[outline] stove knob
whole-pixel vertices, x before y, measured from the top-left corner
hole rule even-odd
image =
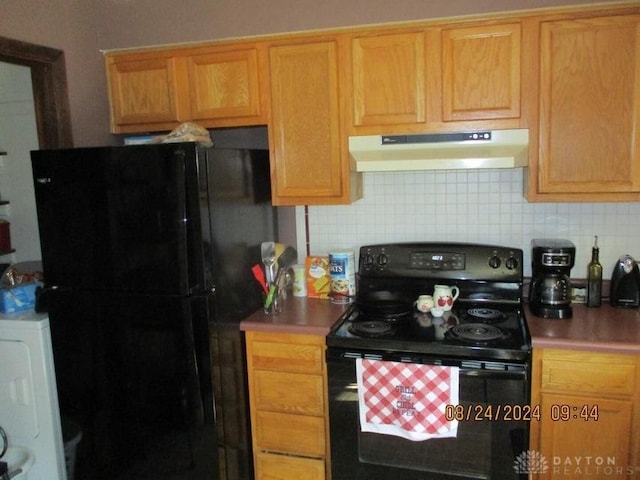
[[[369,253],[368,253],[363,256],[363,262],[364,266],[368,267],[372,266],[375,260],[373,256]]]
[[[389,261],[389,259],[386,254],[382,253],[378,255],[377,259],[378,265],[383,266],[387,265]]]
[[[494,269],[496,269],[500,267],[501,263],[501,261],[499,257],[495,255],[489,259],[489,266]]]
[[[512,257],[511,257],[506,260],[506,265],[507,269],[512,270],[517,269],[518,267],[518,261],[516,258]]]

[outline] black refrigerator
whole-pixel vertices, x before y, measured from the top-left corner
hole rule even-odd
[[[37,300],[37,308],[49,312],[59,401],[63,421],[78,424],[83,435],[76,451],[75,480],[184,479],[248,479],[253,478],[242,336],[238,322],[262,306],[262,290],[251,274],[251,266],[260,262],[260,243],[277,237],[277,214],[271,203],[268,150],[204,148],[193,143],[170,144],[35,151],[31,153],[45,284]]]

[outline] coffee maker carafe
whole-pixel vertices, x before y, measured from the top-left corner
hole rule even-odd
[[[568,318],[572,317],[571,298],[571,289],[570,270],[574,266],[575,256],[575,246],[571,241],[559,239],[535,239],[531,241],[532,249],[532,276],[529,293],[529,302],[532,313],[543,318]]]

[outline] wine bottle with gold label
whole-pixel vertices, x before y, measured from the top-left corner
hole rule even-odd
[[[599,237],[595,236],[594,245],[592,249],[592,258],[588,265],[587,304],[588,307],[599,307],[601,304],[602,276],[602,266],[599,262],[599,250],[597,242]]]

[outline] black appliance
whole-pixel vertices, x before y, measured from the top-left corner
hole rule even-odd
[[[632,257],[628,255],[623,255],[619,259],[614,267],[611,278],[610,293],[610,301],[611,305],[616,307],[635,308],[640,307],[640,272],[636,260]]]
[[[262,294],[251,274],[251,266],[260,262],[260,242],[276,238],[276,214],[271,204],[268,151],[264,150],[206,149],[192,143],[70,149],[31,152],[45,283],[40,302],[48,306],[61,413],[81,426],[83,436],[77,451],[76,477],[80,480],[159,478],[186,479],[245,479],[253,476],[242,340],[238,322],[262,306]]]
[[[406,480],[480,478],[520,479],[515,462],[527,450],[529,426],[527,421],[530,396],[530,369],[531,341],[522,307],[523,259],[522,250],[497,246],[457,243],[406,243],[360,247],[356,297],[352,305],[331,329],[326,338],[331,442],[332,478],[338,480],[374,478],[378,480],[402,478]],[[460,422],[457,437],[412,441],[396,436],[365,432],[360,429],[356,368],[357,359],[366,359],[459,367],[459,398],[464,410],[490,411],[500,405],[513,405],[518,412],[515,418]],[[420,294],[432,294],[435,284],[456,285],[461,293],[451,309],[439,317],[417,311],[412,304]]]
[[[568,318],[572,317],[571,296],[571,285],[570,272],[575,262],[575,246],[571,241],[560,239],[535,239],[531,241],[532,251],[532,275],[529,293],[529,302],[532,313],[543,318]]]

